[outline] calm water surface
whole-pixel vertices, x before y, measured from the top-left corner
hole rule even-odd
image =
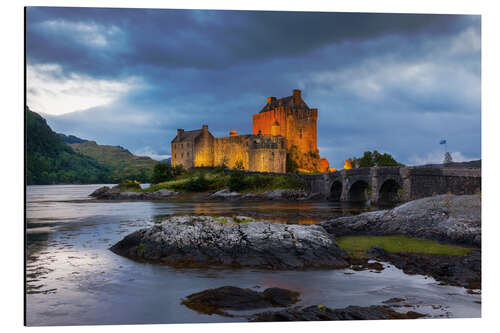
[[[299,291],[301,295],[300,305],[322,304],[334,308],[356,305],[376,305],[392,297],[404,297],[416,308],[403,308],[429,314],[435,317],[480,317],[480,295],[469,295],[463,287],[439,286],[434,279],[418,275],[408,275],[388,264],[386,269],[379,273],[367,271],[356,272],[351,270],[275,271],[243,269],[181,269],[135,262],[112,253],[108,248],[132,231],[152,225],[166,216],[174,214],[230,214],[255,215],[275,222],[292,223],[312,223],[326,216],[349,213],[360,209],[331,203],[258,203],[122,202],[100,202],[89,199],[88,194],[102,185],[56,185],[52,186],[27,186],[27,291],[26,316],[28,325],[76,325],[245,321],[245,319],[199,314],[179,304],[186,295],[206,289],[229,285],[260,290],[270,287],[281,287]]]

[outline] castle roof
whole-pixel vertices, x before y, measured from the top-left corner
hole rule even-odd
[[[274,98],[267,104],[261,109],[260,113],[266,112],[274,109],[279,106],[290,107],[288,108],[294,109],[309,110],[309,107],[300,97],[297,103],[297,98],[294,99],[294,95],[290,96],[289,96],[278,99],[277,100]]]
[[[183,131],[181,132],[183,133],[178,133],[176,137],[171,141],[173,142],[177,142],[190,141],[195,139],[202,133],[202,129],[197,129],[199,130]]]

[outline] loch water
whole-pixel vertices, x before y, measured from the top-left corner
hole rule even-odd
[[[253,215],[266,220],[284,223],[313,223],[325,217],[365,210],[366,207],[346,207],[337,203],[257,202],[250,203],[234,202],[151,202],[144,201],[118,202],[92,200],[87,195],[102,185],[53,185],[49,186],[27,186],[26,193],[26,322],[29,326],[64,325],[136,324],[219,322],[246,321],[242,318],[200,314],[180,304],[182,299],[193,292],[229,285],[260,290],[270,287],[280,287],[298,291],[302,294],[298,305],[312,305],[321,304],[333,308],[340,308],[352,305],[366,306],[377,305],[393,297],[404,298],[414,307],[405,309],[428,314],[432,317],[481,317],[481,296],[468,294],[464,288],[440,285],[433,278],[419,275],[408,275],[388,263],[382,272],[342,270],[269,271],[252,269],[203,269],[179,268],[136,262],[112,253],[108,248],[132,231],[153,225],[168,215],[177,214]]]

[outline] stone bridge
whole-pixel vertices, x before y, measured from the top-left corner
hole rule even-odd
[[[455,194],[473,194],[481,191],[481,168],[473,168],[399,167],[380,167],[378,168],[360,168],[327,173],[308,175],[301,175],[306,184],[306,190],[312,194],[320,194],[332,201],[365,202],[369,200],[373,204],[382,204],[413,200],[433,195],[450,193]]]

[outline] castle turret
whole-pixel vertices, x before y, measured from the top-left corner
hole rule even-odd
[[[293,99],[295,104],[299,104],[302,98],[301,97],[301,90],[297,89],[294,89],[293,92]]]
[[[283,136],[287,141],[287,150],[296,145],[299,152],[304,153],[313,152],[317,152],[317,109],[310,109],[306,103],[302,100],[301,90],[294,89],[291,96],[284,97],[277,100],[273,97],[267,97],[267,103],[258,114],[253,114],[253,134],[256,135],[260,132],[262,135],[277,136]]]

